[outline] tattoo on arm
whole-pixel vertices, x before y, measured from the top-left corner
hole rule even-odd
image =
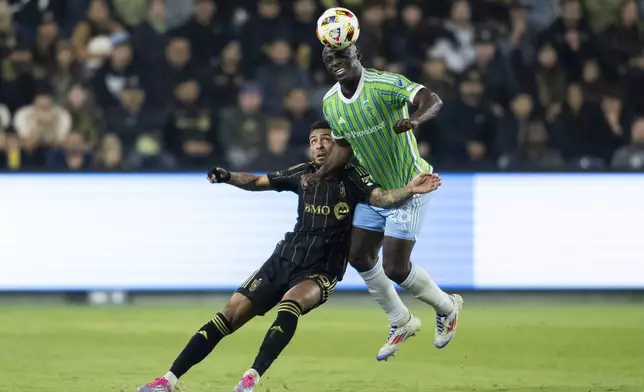
[[[405,187],[392,190],[385,190],[381,188],[377,188],[372,191],[369,202],[372,205],[383,208],[387,208],[395,206],[408,199],[414,195],[408,187]]]
[[[414,105],[418,105],[418,109],[411,115],[411,120],[417,121],[421,124],[431,119],[436,117],[443,105],[443,103],[439,96],[433,92],[425,88],[424,88],[418,92],[414,98]]]
[[[240,172],[231,172],[231,178],[227,183],[241,189],[249,191],[259,191],[272,189],[266,175],[258,176],[250,173]]]

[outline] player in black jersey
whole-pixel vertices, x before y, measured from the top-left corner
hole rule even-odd
[[[322,120],[312,125],[310,136],[310,150],[314,160],[284,170],[264,175],[231,172],[219,167],[213,168],[207,173],[210,183],[226,183],[248,191],[274,190],[295,192],[299,196],[297,221],[294,230],[286,234],[284,239],[278,243],[273,253],[260,269],[250,276],[232,296],[223,310],[200,328],[177,358],[165,376],[139,388],[138,392],[171,392],[179,378],[193,366],[203,360],[223,338],[238,329],[255,316],[264,314],[277,305],[277,317],[267,333],[252,366],[243,376],[234,391],[239,392],[252,392],[260,378],[290,341],[295,332],[299,317],[325,302],[332,293],[337,282],[342,279],[346,268],[353,212],[357,204],[367,202],[380,207],[388,207],[399,204],[415,194],[428,193],[440,187],[440,179],[436,174],[420,173],[406,187],[387,191],[372,183],[367,172],[360,167],[349,165],[332,177],[318,184],[310,191],[305,192],[302,186],[302,178],[312,174],[322,165],[334,146],[329,124]]]

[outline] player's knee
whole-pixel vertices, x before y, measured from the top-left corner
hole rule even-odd
[[[405,281],[409,274],[411,270],[411,265],[409,261],[392,259],[385,259],[385,262],[383,266],[386,276],[391,280],[398,284],[400,284]]]
[[[377,255],[376,257],[366,254],[362,252],[350,252],[349,257],[349,261],[352,267],[359,272],[365,272],[371,270],[376,265],[377,261]]]
[[[229,300],[221,313],[222,313],[234,331],[243,325],[251,317],[252,307],[252,303],[250,299],[236,292]]]
[[[281,300],[288,300],[296,302],[304,313],[318,305],[322,296],[319,285],[312,280],[305,280],[294,287],[284,294]]]

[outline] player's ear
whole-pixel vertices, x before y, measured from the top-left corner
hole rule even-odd
[[[362,60],[362,56],[361,51],[360,51],[358,46],[356,44],[355,48],[357,61],[358,60],[360,63]]]

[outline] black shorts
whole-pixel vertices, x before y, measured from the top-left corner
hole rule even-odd
[[[320,300],[316,307],[326,302],[334,290],[337,281],[336,277],[315,266],[304,266],[293,264],[290,260],[284,259],[274,253],[262,266],[262,267],[250,276],[236,291],[251,300],[256,315],[264,315],[280,302],[285,293],[302,281],[311,280],[318,284],[321,292]]]

